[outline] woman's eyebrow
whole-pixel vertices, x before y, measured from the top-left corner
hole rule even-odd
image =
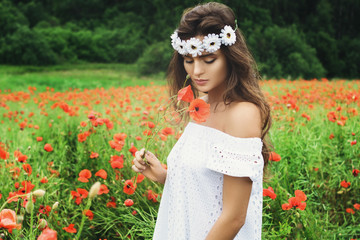
[[[216,54],[212,53],[208,53],[210,54],[207,54],[199,56],[199,58],[203,58],[211,56],[216,56]]]
[[[203,58],[211,56],[216,56],[216,54],[212,53],[208,53],[210,54],[200,55],[199,58]],[[192,56],[187,54],[188,55],[184,55],[183,57],[190,58],[194,58]]]

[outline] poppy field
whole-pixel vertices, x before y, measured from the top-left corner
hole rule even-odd
[[[151,84],[147,86],[112,87],[85,89],[71,88],[59,91],[51,87],[41,90],[33,86],[26,86],[22,91],[0,90],[0,239],[137,239],[151,239],[161,196],[163,185],[151,181],[131,170],[134,153],[144,147],[155,154],[166,168],[166,157],[182,133],[183,125],[162,120],[164,105],[169,99],[166,86]],[[263,239],[360,239],[360,120],[359,116],[360,98],[359,80],[348,81],[342,80],[313,79],[309,81],[263,80],[261,86],[271,106],[273,123],[269,137],[273,146],[264,180],[263,228]]]

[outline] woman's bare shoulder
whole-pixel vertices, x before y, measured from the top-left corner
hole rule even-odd
[[[245,138],[256,137],[261,137],[261,115],[259,107],[254,104],[250,102],[232,102],[226,112],[226,121],[225,128],[227,133],[234,136],[239,137]]]

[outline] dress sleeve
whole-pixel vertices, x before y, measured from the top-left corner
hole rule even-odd
[[[214,145],[210,145],[209,158],[207,161],[206,167],[211,170],[227,175],[237,177],[249,177],[253,181],[257,181],[260,177],[262,180],[264,162],[261,151],[261,147],[257,146],[255,149],[250,140],[249,140],[242,143],[236,143],[230,147],[228,146]],[[255,144],[259,145],[256,141]]]

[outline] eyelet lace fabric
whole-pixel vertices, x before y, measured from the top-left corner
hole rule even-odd
[[[245,223],[234,239],[239,240],[260,240],[262,223],[262,186],[264,161],[261,153],[263,144],[260,138],[237,138],[216,129],[190,122],[185,129],[182,135],[171,151],[167,159],[168,170],[153,237],[154,240],[204,240],[222,211],[223,175],[228,175],[236,177],[249,177],[253,182]]]

